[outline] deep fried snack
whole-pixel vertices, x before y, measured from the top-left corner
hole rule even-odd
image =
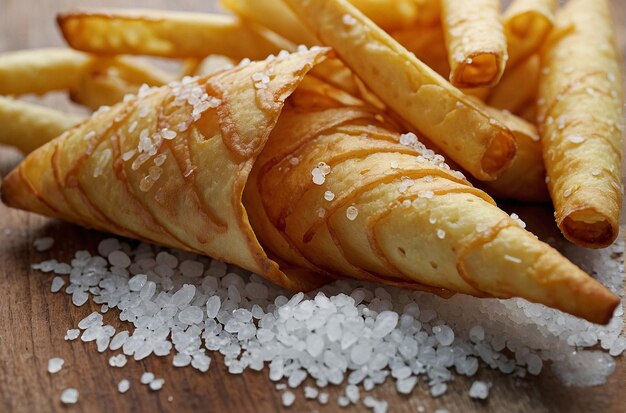
[[[211,54],[222,54],[238,60],[244,58],[261,59],[282,49],[269,31],[231,16],[207,14],[149,10],[94,10],[65,13],[59,15],[57,19],[63,35],[68,44],[75,49],[101,55],[138,54],[174,58],[205,57]]]
[[[608,321],[620,299],[498,209],[489,196],[446,167],[440,157],[420,144],[414,135],[402,135],[383,114],[339,90],[305,74],[328,50],[319,49],[237,67],[205,78],[191,79],[147,92],[99,114],[31,154],[2,184],[3,199],[10,205],[128,236],[205,254],[261,274],[277,284],[293,289],[308,290],[337,277],[349,277],[433,292],[447,297],[456,291],[483,297],[524,297],[600,323]]]
[[[68,114],[38,105],[17,100],[10,98],[0,97],[0,140],[0,144],[13,146],[25,153],[29,153],[60,135],[82,121],[82,117]]]
[[[524,109],[535,104],[537,98],[540,69],[540,59],[538,55],[533,55],[525,61],[512,68],[508,69],[498,84],[491,91],[486,101],[488,105],[500,109],[507,110],[512,113],[517,114],[522,113]]]
[[[116,57],[114,58],[97,58],[92,66],[80,76],[79,80],[70,90],[70,98],[74,101],[95,110],[103,106],[110,106],[122,101],[126,95],[136,93],[142,85],[155,86],[161,86],[173,80],[172,76],[140,60],[130,57]]]
[[[542,56],[543,74],[540,80],[538,110],[544,157],[549,180],[548,185],[555,209],[556,221],[564,236],[572,242],[591,248],[600,248],[611,244],[617,238],[622,200],[621,167],[622,149],[622,109],[623,95],[618,53],[609,3],[605,0],[571,0],[557,15],[557,28]]]
[[[469,87],[492,86],[497,84],[503,73],[507,62],[507,45],[499,9],[499,0],[442,0],[442,20],[448,52],[448,58],[451,70],[450,75],[450,82],[457,87]]]
[[[510,5],[505,12],[503,16],[507,43],[509,60],[507,62],[507,67],[514,67],[528,58],[533,54],[539,51],[553,27],[554,23],[554,14],[558,5],[558,0],[515,0]]]
[[[42,94],[52,91],[68,89],[76,85],[82,73],[90,67],[93,61],[89,55],[69,49],[50,48],[46,49],[38,49],[4,53],[0,55],[0,95],[20,95],[29,93]]]
[[[512,133],[502,124],[492,119],[481,104],[470,99],[409,52],[359,11],[344,0],[286,0],[300,18],[312,29],[325,44],[332,46],[341,59],[347,64],[382,101],[400,115],[407,122],[435,143],[444,153],[479,180],[493,180],[509,166],[515,155],[515,142]]]

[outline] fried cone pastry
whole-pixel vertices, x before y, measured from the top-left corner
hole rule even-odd
[[[597,248],[611,244],[617,238],[622,200],[621,170],[622,144],[622,95],[618,53],[608,0],[571,0],[557,16],[557,28],[542,57],[543,71],[540,81],[538,109],[544,156],[549,181],[548,185],[555,208],[556,222],[566,238],[582,246]]]
[[[442,157],[423,147],[412,133],[403,135],[381,113],[346,93],[312,77],[306,77],[294,95],[284,104],[310,67],[322,58],[327,50],[319,49],[219,72],[210,77],[160,88],[114,107],[31,154],[4,182],[3,195],[7,204],[124,235],[210,255],[254,271],[290,289],[310,289],[336,277],[350,277],[449,295],[455,291],[483,297],[520,296],[576,314],[596,322],[606,322],[619,300],[604,287],[518,225],[483,192],[470,186],[461,175],[446,168]]]
[[[507,59],[507,44],[500,15],[499,0],[442,0],[442,17],[450,67],[450,82],[457,87],[469,87],[492,86],[498,82],[504,71]]]
[[[515,0],[509,6],[504,14],[504,26],[508,48],[509,59],[507,62],[507,67],[515,67],[519,63],[523,61],[539,50],[552,29],[554,24],[554,13],[558,5],[558,0]]]
[[[15,147],[24,153],[28,153],[45,144],[82,121],[82,117],[69,115],[58,111],[41,106],[9,98],[0,97],[0,140],[0,144],[10,145]]]
[[[479,180],[493,180],[509,166],[515,155],[515,142],[511,131],[499,122],[491,122],[484,105],[469,99],[460,91],[422,62],[345,0],[285,0],[308,27],[316,32],[321,41],[332,47],[339,56],[363,81],[370,90],[414,128],[426,136],[454,161]]]

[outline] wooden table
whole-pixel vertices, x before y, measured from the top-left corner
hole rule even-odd
[[[336,405],[337,389],[331,389],[331,402],[327,406],[305,401],[300,390],[295,404],[290,408],[283,408],[278,393],[264,371],[259,373],[250,371],[238,376],[229,375],[219,357],[212,355],[213,363],[208,373],[202,374],[190,368],[173,368],[170,358],[151,357],[141,362],[130,361],[125,368],[118,369],[108,366],[109,354],[97,353],[94,343],[66,342],[63,337],[66,331],[96,308],[92,303],[79,308],[72,305],[69,296],[49,293],[51,277],[29,269],[29,264],[53,257],[68,260],[77,249],[93,249],[105,235],[31,214],[9,209],[0,204],[0,372],[0,412],[55,412],[59,411],[114,412],[261,412],[284,411],[355,412],[364,410],[363,405],[342,410]],[[444,397],[432,399],[424,383],[420,384],[409,397],[398,395],[391,380],[375,391],[373,396],[389,400],[391,412],[415,412],[423,405],[426,412],[432,412],[438,407],[445,407],[451,412],[625,412],[626,363],[622,358],[608,383],[600,387],[580,389],[564,387],[546,373],[537,378],[520,381],[483,369],[477,377],[496,383],[487,402],[471,401],[467,395],[471,380],[456,378]],[[86,4],[79,0],[0,0],[0,51],[59,45],[63,44],[57,31],[54,20],[55,12]],[[174,2],[163,0],[93,0],[87,6],[128,7],[146,7],[204,11],[215,10],[214,2],[207,0],[181,0]],[[164,389],[153,393],[138,381],[143,371],[150,371],[166,379]],[[614,0],[615,12],[622,48],[626,43],[626,3],[622,0]],[[5,175],[20,159],[18,152],[0,147],[0,176]],[[36,253],[32,247],[33,240],[44,235],[52,235],[57,240],[53,250],[46,253]],[[79,404],[67,407],[59,402],[60,393],[67,387],[76,387],[80,392]],[[66,361],[62,372],[52,375],[47,372],[47,361],[52,357],[62,357]],[[131,389],[124,395],[117,393],[117,383],[124,378],[131,380]],[[60,96],[50,96],[43,101],[74,110]],[[119,327],[115,310],[105,314],[105,321]],[[10,229],[11,235],[4,235],[4,229]]]

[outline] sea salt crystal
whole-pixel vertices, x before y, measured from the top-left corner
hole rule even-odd
[[[33,245],[36,251],[41,252],[43,252],[49,250],[54,244],[54,239],[51,237],[41,237],[43,238],[38,238],[34,240]]]
[[[319,394],[319,390],[316,388],[309,386],[305,386],[304,389],[304,395],[306,399],[315,399],[317,398]]]
[[[76,404],[78,400],[79,394],[77,390],[73,388],[66,388],[62,393],[60,398],[62,403],[65,404]]]
[[[140,378],[140,383],[143,384],[148,384],[152,382],[155,378],[154,374],[150,372],[144,372]]]
[[[122,379],[118,384],[118,392],[123,394],[124,393],[128,391],[130,387],[130,382],[126,379]]]
[[[165,380],[161,378],[157,379],[152,380],[149,384],[148,383],[150,389],[154,391],[158,391],[159,390],[163,387]]]
[[[354,206],[349,206],[346,211],[346,218],[347,216],[348,220],[353,221],[357,218],[358,214],[358,209]]]
[[[476,343],[477,343],[484,340],[485,336],[485,332],[483,327],[479,325],[476,325],[471,328],[469,332],[469,336],[472,341]]]
[[[213,296],[208,299],[206,306],[207,310],[207,315],[209,319],[214,319],[217,315],[219,311],[221,304],[221,300],[219,296]]]
[[[397,313],[390,311],[384,311],[379,313],[376,319],[374,327],[372,331],[372,336],[375,337],[380,338],[384,337],[390,333],[396,327],[399,318]]]
[[[568,139],[570,142],[578,144],[579,143],[581,143],[585,141],[585,138],[580,136],[569,136]]]
[[[64,364],[64,359],[56,357],[48,360],[48,372],[52,374],[59,372],[62,368]]]
[[[335,194],[331,191],[325,191],[324,196],[324,198],[325,200],[330,202],[331,201],[335,198]]]
[[[204,265],[200,262],[192,260],[184,260],[180,265],[180,270],[183,276],[188,277],[193,277],[191,278],[199,277],[203,274],[204,270]]]
[[[112,266],[123,268],[128,268],[131,263],[129,256],[123,251],[118,250],[111,252],[108,256],[108,260]]]
[[[78,327],[83,330],[85,330],[93,326],[101,326],[103,321],[103,318],[101,314],[97,312],[92,312],[91,314],[84,318],[78,323]]]
[[[396,388],[399,393],[404,394],[410,394],[415,386],[417,382],[417,377],[415,376],[410,376],[410,377],[399,380],[396,383]]]
[[[285,407],[287,407],[291,406],[295,402],[295,398],[296,398],[294,393],[290,391],[286,391],[281,395],[282,403]]]
[[[80,333],[80,330],[76,329],[68,329],[64,338],[67,342],[68,341],[74,340],[79,337]]]
[[[444,346],[448,346],[452,344],[455,337],[454,332],[449,326],[443,325],[439,325],[441,326],[436,326],[432,329],[436,339],[440,344]]]
[[[352,16],[348,14],[344,14],[342,17],[342,21],[345,25],[350,26],[352,26],[356,24],[357,23],[356,19]]]
[[[433,397],[438,397],[444,394],[447,390],[447,385],[444,383],[437,383],[430,388],[430,392]]]
[[[194,306],[189,306],[180,311],[178,318],[181,323],[189,325],[200,323],[203,319],[204,313],[200,307]]]
[[[61,289],[65,284],[65,280],[61,277],[57,276],[53,278],[51,286],[51,293],[55,293],[61,290]]]
[[[469,391],[469,396],[472,398],[486,400],[489,394],[490,384],[486,382],[477,380],[473,382]]]

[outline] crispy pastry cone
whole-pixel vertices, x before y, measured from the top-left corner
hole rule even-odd
[[[442,18],[448,53],[448,57],[451,70],[450,75],[450,82],[457,87],[469,87],[492,86],[498,82],[504,71],[507,59],[507,45],[500,14],[499,0],[442,0]]]
[[[556,222],[566,238],[582,246],[597,248],[611,244],[617,238],[622,200],[621,169],[622,145],[622,95],[619,59],[608,0],[571,0],[557,15],[557,29],[550,39],[542,57],[543,73],[540,82],[538,109],[544,156],[549,181],[548,185],[555,208]]]
[[[348,277],[431,291],[447,297],[455,291],[485,297],[521,296],[597,322],[607,322],[620,299],[517,224],[483,192],[470,186],[458,173],[449,170],[440,157],[419,144],[415,135],[402,135],[381,113],[355,98],[310,76],[283,106],[308,69],[327,53],[321,49],[243,66],[208,77],[153,90],[102,113],[31,154],[3,183],[3,199],[10,205],[128,236],[207,254],[254,271],[290,289],[310,289],[334,277]]]
[[[511,131],[499,122],[491,120],[483,105],[470,99],[409,52],[391,37],[345,0],[286,0],[299,17],[326,44],[332,47],[339,56],[363,81],[370,90],[414,128],[420,131],[438,146],[444,153],[479,180],[493,180],[509,166],[515,155],[515,142]]]
[[[513,67],[530,57],[533,53],[537,53],[554,26],[554,13],[558,6],[558,0],[515,0],[509,6],[505,12],[503,18],[503,22],[507,40],[509,60],[507,62],[507,67]]]
[[[4,180],[2,196],[7,204],[102,230],[213,256],[262,274],[276,283],[294,289],[311,289],[327,281],[318,274],[293,278],[286,275],[265,255],[250,226],[241,199],[248,175],[278,118],[284,102],[310,68],[324,58],[329,49],[318,49],[278,59],[248,64],[201,79],[143,92],[135,98],[95,115],[91,120],[68,132],[31,154]]]
[[[24,153],[28,153],[45,144],[82,121],[82,117],[70,115],[41,106],[9,98],[0,97],[0,140],[0,144],[14,146]]]
[[[149,10],[96,10],[60,14],[57,19],[63,35],[68,44],[75,49],[101,55],[136,54],[174,58],[205,57],[211,54],[221,54],[237,59],[249,58],[261,59],[282,49],[277,43],[278,39],[266,30],[241,21],[231,16],[207,14]]]

